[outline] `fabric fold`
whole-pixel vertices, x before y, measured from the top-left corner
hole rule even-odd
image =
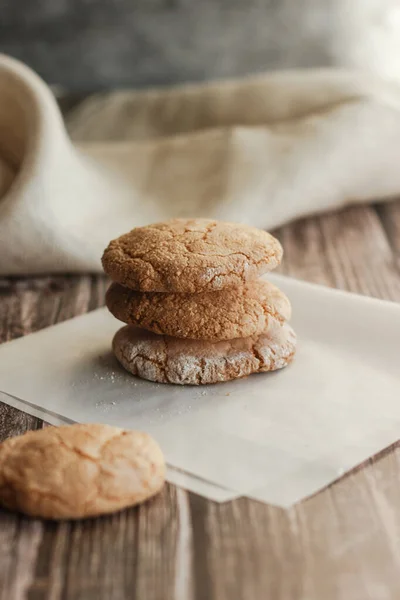
[[[70,115],[67,134],[56,102],[50,90],[38,76],[15,60],[0,56],[0,275],[13,275],[33,273],[99,271],[101,252],[110,239],[138,225],[177,216],[202,216],[243,222],[266,228],[272,228],[306,215],[333,209],[351,203],[383,200],[400,195],[400,169],[397,155],[400,144],[400,90],[397,85],[360,73],[335,70],[312,70],[269,74],[237,81],[137,92],[119,92],[95,95],[89,98]]]

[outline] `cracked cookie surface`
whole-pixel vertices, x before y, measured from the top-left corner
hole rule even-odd
[[[199,340],[179,339],[167,336],[163,336],[132,326],[125,326],[116,333],[113,340],[113,350],[116,357],[123,367],[132,374],[151,381],[187,385],[211,384],[244,377],[254,373],[277,370],[287,366],[293,358],[296,345],[296,337],[294,331],[287,323],[281,324],[276,320],[269,328],[267,332],[260,335],[226,341],[210,342]]]
[[[79,424],[70,426],[49,427],[6,440],[0,446],[0,504],[11,510],[16,510],[32,516],[54,519],[73,519],[93,516],[113,512],[144,501],[154,495],[162,488],[165,478],[165,466],[162,452],[154,440],[146,433],[126,430],[105,425],[89,424]]]
[[[262,274],[273,269],[280,263],[282,256],[282,249],[278,241],[268,233],[250,226],[204,219],[174,219],[169,221],[134,229],[130,232],[110,242],[103,255],[102,262],[104,270],[115,282],[137,291],[172,292],[182,292],[195,293],[203,291],[213,291],[241,285],[245,282],[256,279]]]
[[[115,283],[111,285],[106,295],[106,304],[111,313],[122,322],[140,327],[158,334],[163,334],[175,337],[216,341],[246,337],[262,333],[267,329],[272,318],[282,322],[291,318],[291,308],[289,300],[277,287],[265,280],[256,280],[245,284],[238,288],[229,288],[219,291],[194,294],[149,292],[145,293],[134,291]]]

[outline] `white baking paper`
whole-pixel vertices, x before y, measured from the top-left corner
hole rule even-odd
[[[287,293],[293,304],[293,325],[299,336],[297,356],[293,364],[285,370],[270,374],[255,375],[243,380],[210,386],[184,387],[146,382],[129,375],[119,367],[110,351],[110,339],[120,324],[103,309],[0,346],[0,390],[6,393],[1,400],[56,424],[63,421],[100,422],[146,430],[160,442],[169,465],[169,480],[217,501],[223,501],[242,495],[286,507],[316,492],[362,461],[396,441],[400,436],[400,307],[395,304],[348,294],[274,275],[272,280]]]
[[[167,480],[171,483],[206,497],[216,502],[222,503],[239,497],[240,493],[232,491],[207,481],[194,475],[172,467],[167,465]],[[56,426],[73,424],[78,421],[64,417],[44,408],[22,400],[0,391],[0,401],[43,420],[47,423]]]

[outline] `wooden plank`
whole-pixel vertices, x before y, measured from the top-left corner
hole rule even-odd
[[[39,521],[21,517],[6,511],[0,511],[0,600],[17,600],[24,598],[34,575],[34,565],[39,544],[43,534],[43,524]],[[0,441],[14,435],[19,435],[30,429],[36,429],[41,426],[41,422],[37,419],[0,403]]]
[[[21,600],[27,596],[34,574],[34,569],[38,548],[43,535],[44,524],[39,521],[20,517],[1,511],[0,516],[0,553],[1,557],[0,566],[0,600]]]
[[[349,208],[335,213],[309,219],[284,227],[276,232],[283,244],[285,251],[284,260],[281,271],[286,274],[313,282],[353,292],[389,300],[400,301],[400,280],[395,256],[381,221],[373,207],[364,206]]]
[[[276,600],[297,600],[301,598],[309,600],[370,600],[395,598],[400,591],[400,581],[398,577],[400,554],[400,512],[397,507],[400,495],[399,454],[398,449],[365,469],[358,470],[315,496],[286,511],[244,499],[218,506],[199,498],[195,504],[204,503],[202,515],[202,537],[198,539],[194,528],[194,551],[208,566],[201,568],[201,575],[205,575],[209,586],[203,598],[217,598],[222,600],[234,598],[272,598]],[[199,549],[206,544],[209,550],[206,555]],[[219,576],[223,568],[224,576]]]
[[[236,598],[254,598],[293,599],[301,597],[301,549],[298,543],[296,532],[291,531],[290,514],[281,509],[242,498],[233,502],[220,505],[206,503],[207,511],[204,525],[209,540],[207,557],[210,574],[209,581],[210,589],[207,597],[225,600]],[[195,551],[202,552],[196,546]],[[220,577],[223,569],[224,576]]]
[[[80,600],[118,600],[122,598],[175,599],[174,590],[177,521],[175,490],[167,485],[162,493],[156,498],[142,506],[130,509],[114,515],[77,522],[56,524],[46,523],[37,558],[35,577],[30,586],[29,599],[43,598],[45,590],[51,599]]]
[[[399,449],[382,459],[344,479],[314,497],[292,509],[293,522],[297,528],[303,555],[303,597],[312,600],[322,598],[326,600],[347,599],[351,600],[388,599],[400,597],[400,580],[398,576],[400,563],[400,512],[398,508],[400,494],[399,471]]]
[[[59,276],[51,277],[20,279],[3,279],[0,288],[0,342],[10,340],[84,313],[104,304],[104,296],[107,284],[106,278],[99,276]]]

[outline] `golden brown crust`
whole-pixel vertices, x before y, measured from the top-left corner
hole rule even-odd
[[[165,478],[165,466],[162,452],[154,440],[145,433],[125,430],[105,425],[88,424],[59,427],[50,427],[7,440],[0,445],[0,504],[10,509],[19,511],[28,515],[52,519],[75,519],[113,512],[144,501],[154,495],[162,488]]]
[[[134,290],[141,291],[197,293],[203,291],[213,291],[241,285],[245,282],[258,278],[261,274],[273,269],[279,264],[282,256],[282,249],[278,241],[268,233],[250,226],[203,219],[175,219],[166,222],[138,228],[110,242],[103,255],[102,261],[105,272],[115,281]]]
[[[250,336],[259,334],[266,330],[272,318],[282,321],[290,319],[291,309],[289,300],[277,287],[265,280],[258,280],[244,284],[238,288],[229,288],[219,291],[194,294],[164,293],[152,292],[144,293],[134,291],[113,282],[106,295],[106,304],[113,315],[124,323],[135,325],[158,334],[163,334],[175,337],[218,341]]]
[[[296,337],[290,326],[275,321],[266,333],[257,336],[217,342],[173,338],[159,335],[131,326],[125,326],[116,333],[113,340],[113,350],[118,360],[126,370],[144,379],[161,383],[171,383],[185,385],[209,384],[226,381],[247,376],[253,373],[276,370],[284,367],[292,361],[295,352]]]

